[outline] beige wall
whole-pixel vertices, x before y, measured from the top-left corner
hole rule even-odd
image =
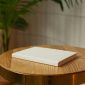
[[[80,6],[74,5],[76,6],[70,9],[68,9],[65,5],[65,9],[64,12],[61,11],[59,6],[55,3],[50,0],[45,0],[41,3],[37,5],[39,6],[35,7],[34,11],[36,11],[32,14],[28,15],[25,16],[27,21],[29,22],[29,27],[26,31],[22,32],[23,31],[17,31],[15,32],[17,36],[14,36],[15,42],[15,47],[18,47],[30,45],[47,44],[67,44],[75,46],[84,47],[85,47],[85,38],[84,40],[85,32],[84,34],[85,30],[85,9],[84,9],[85,7],[85,0],[83,0],[84,2],[81,6],[81,3]]]

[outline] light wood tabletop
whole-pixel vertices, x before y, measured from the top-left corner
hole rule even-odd
[[[12,53],[17,51],[31,47],[32,46],[19,48],[12,50],[11,50],[0,55],[0,59],[1,75],[2,75],[6,77],[7,75],[11,80],[17,78],[19,78],[16,80],[23,79],[22,81],[25,82],[21,85],[29,85],[30,82],[30,85],[35,85],[32,81],[34,81],[36,83],[37,80],[37,84],[36,85],[56,85],[51,83],[49,84],[50,81],[48,83],[45,81],[50,80],[49,78],[49,76],[57,76],[55,77],[64,76],[72,76],[73,82],[70,84],[68,85],[77,85],[75,84],[74,83],[74,79],[75,75],[73,74],[81,73],[85,71],[85,49],[83,48],[74,47],[70,46],[60,45],[42,45],[39,47],[45,47],[58,49],[72,51],[77,52],[77,54],[75,55],[77,58],[68,63],[63,65],[63,66],[60,67],[47,65],[43,64],[37,63],[30,61],[16,58],[12,58]],[[41,78],[45,77],[44,78],[44,80]],[[6,74],[10,74],[10,76],[8,75]],[[66,85],[68,84],[64,84],[62,85]],[[44,81],[44,83],[42,82]],[[30,78],[31,77],[33,78]]]

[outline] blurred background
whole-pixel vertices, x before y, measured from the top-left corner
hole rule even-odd
[[[38,3],[38,5],[34,7],[33,8],[33,13],[31,14],[26,14],[24,17],[27,21],[29,24],[28,29],[27,29],[24,31],[17,30],[13,30],[10,43],[10,48],[14,48],[26,46],[32,45],[49,44],[63,44],[75,46],[79,47],[83,47],[84,49],[85,45],[85,38],[84,40],[85,32],[85,4],[85,0],[83,0],[83,3],[79,5],[76,5],[72,7],[69,9],[66,5],[65,3],[64,10],[63,12],[60,7],[60,6],[56,4],[56,3],[51,0],[44,0],[40,3]]]

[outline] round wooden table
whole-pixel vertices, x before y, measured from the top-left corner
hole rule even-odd
[[[32,46],[20,48],[12,50],[11,50],[0,55],[0,75],[1,75],[5,78],[13,82],[14,83],[19,83],[21,85],[79,85],[79,83],[81,83],[85,82],[85,72],[84,74],[85,68],[85,49],[83,48],[74,47],[70,46],[60,45],[43,45],[40,47],[45,47],[59,49],[72,51],[77,52],[77,58],[74,60],[60,67],[58,67],[42,64],[37,63],[26,60],[19,59],[15,58],[12,58],[12,53],[17,51],[31,47]]]

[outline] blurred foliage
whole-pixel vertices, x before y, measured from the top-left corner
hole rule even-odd
[[[23,17],[24,14],[29,13],[31,12],[31,8],[35,5],[41,1],[42,0],[0,0],[0,30],[2,30],[2,36],[3,44],[2,42],[3,46],[3,51],[7,51],[9,46],[9,44],[10,32],[9,34],[10,29],[13,29],[14,28],[23,30],[27,27],[28,23],[26,21]]]
[[[7,51],[9,46],[9,45],[10,32],[9,34],[10,29],[11,29],[15,28],[21,30],[19,29],[24,30],[28,25],[28,24],[24,18],[23,17],[24,14],[29,13],[30,13],[33,6],[36,5],[37,5],[37,3],[44,1],[42,0],[0,0],[0,30],[2,30],[2,34],[3,46],[3,51]],[[64,10],[64,6],[63,2],[65,2],[68,8],[69,8],[75,4],[73,3],[80,4],[78,3],[82,2],[82,0],[78,1],[80,0],[51,0],[53,1],[60,5],[61,10],[63,11]]]
[[[80,5],[78,4],[82,3],[83,0],[52,0],[55,2],[60,5],[61,10],[63,11],[64,9],[64,3],[63,5],[64,1],[69,9],[70,8],[74,6],[75,4]]]

